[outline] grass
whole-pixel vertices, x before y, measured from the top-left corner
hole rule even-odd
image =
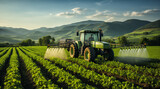
[[[148,45],[147,50],[149,54],[149,57],[153,59],[160,59],[160,46],[149,46]]]

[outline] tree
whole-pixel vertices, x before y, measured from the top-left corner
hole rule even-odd
[[[31,46],[35,45],[35,42],[30,39],[26,39],[28,40],[24,40],[20,43],[19,44],[19,45],[24,46]]]
[[[41,39],[43,39],[42,42],[43,45],[48,45],[50,42],[51,36],[45,36]]]
[[[55,41],[55,38],[54,37],[50,38],[52,39],[52,43],[56,42]]]
[[[32,40],[31,39],[27,39],[26,41],[27,45],[32,45]]]
[[[160,35],[152,37],[149,43],[150,45],[159,46],[160,46]]]
[[[39,45],[42,46],[42,42],[43,42],[42,38],[39,38]]]
[[[128,45],[128,42],[126,37],[124,36],[120,37],[118,37],[118,43],[122,45],[123,46]]]
[[[143,32],[144,35],[148,35],[150,33],[148,32]]]
[[[144,44],[144,43],[148,44],[149,43],[149,39],[148,39],[144,37],[144,39],[143,37],[140,41],[140,44]]]
[[[39,38],[39,45],[44,45],[45,46],[51,43],[50,40],[52,40],[53,44],[55,40],[54,37],[48,36],[44,36],[41,38]]]

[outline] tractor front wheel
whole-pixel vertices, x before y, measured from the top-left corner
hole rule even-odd
[[[95,58],[95,52],[93,48],[91,47],[87,47],[86,49],[85,47],[84,54],[84,60],[89,61],[93,61]]]
[[[70,57],[74,58],[78,58],[79,54],[78,51],[78,47],[76,43],[72,44],[70,46]]]

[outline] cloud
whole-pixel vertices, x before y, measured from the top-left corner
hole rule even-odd
[[[103,18],[109,15],[108,11],[109,12],[111,11],[106,10],[101,12],[100,11],[96,11],[96,13],[92,15],[86,16],[86,18],[91,19],[96,18],[94,19]]]
[[[87,10],[86,8],[84,9],[77,7],[78,8],[74,8],[72,9],[73,13],[80,14],[81,14]]]
[[[133,13],[132,11],[130,15],[133,16],[142,16],[144,14],[140,12],[137,12],[133,11]]]
[[[95,4],[99,6],[109,4],[114,0],[103,0],[95,3]]]
[[[114,19],[114,17],[110,16],[109,15],[105,21],[106,22],[112,22]]]
[[[77,7],[72,9],[71,8],[71,12],[61,12],[56,14],[56,16],[63,16],[67,18],[74,17],[74,16],[83,14],[87,9],[85,8],[83,9],[79,7]]]
[[[63,16],[67,18],[69,18],[75,16],[77,14],[70,12],[62,12],[55,15],[58,16]]]
[[[103,4],[100,2],[96,2],[96,5],[101,6]]]
[[[149,9],[139,12],[134,11],[130,12],[127,12],[123,13],[123,16],[142,16],[152,14],[159,12],[160,12],[160,10],[158,9]]]
[[[130,14],[130,12],[127,12],[123,13],[123,16],[129,16]]]
[[[102,20],[107,19],[104,21],[108,22],[109,21],[113,21],[114,17],[112,17],[119,14],[115,13],[114,13],[110,11],[106,10],[105,11],[101,11],[100,13],[100,11],[96,11],[96,13],[92,15],[86,16],[87,19],[93,19],[98,20]]]

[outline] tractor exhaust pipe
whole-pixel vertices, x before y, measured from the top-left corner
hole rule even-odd
[[[101,28],[99,28],[100,40],[101,42],[101,38],[103,37],[103,32]]]

